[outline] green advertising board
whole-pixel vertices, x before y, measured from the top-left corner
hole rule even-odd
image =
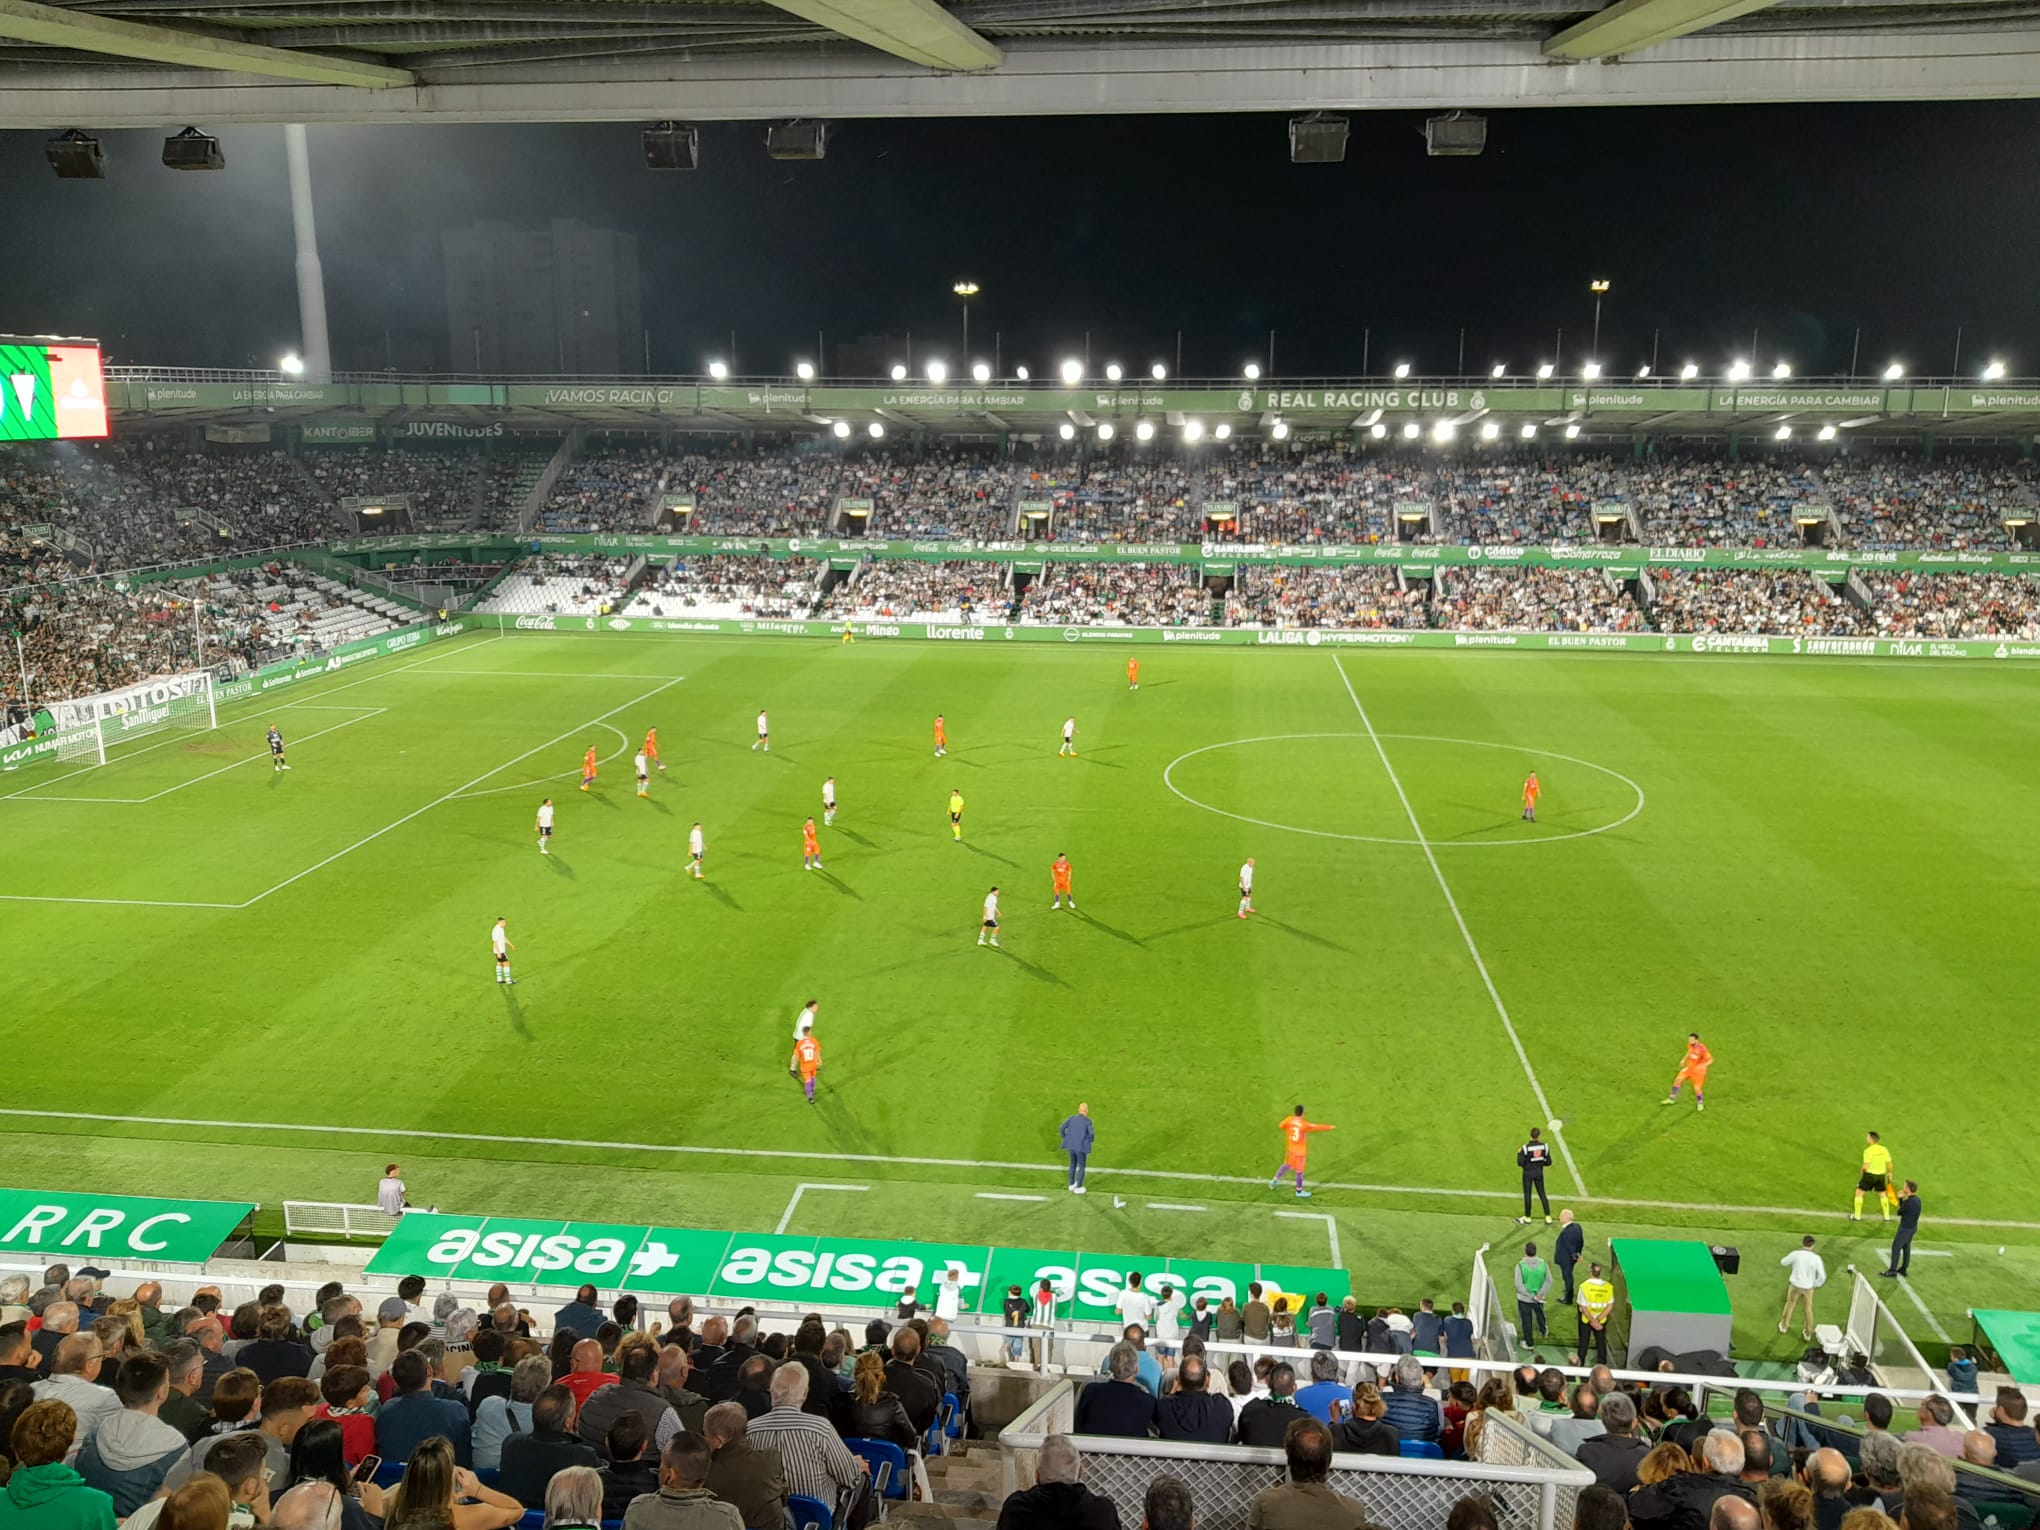
[[[255,1211],[253,1203],[173,1200],[139,1197],[0,1189],[0,1253],[21,1258],[78,1265],[82,1260],[119,1260],[197,1264],[209,1259]]]
[[[964,1311],[997,1319],[1009,1285],[1029,1292],[1045,1277],[1061,1295],[1059,1315],[1082,1320],[1108,1319],[1129,1272],[1139,1271],[1147,1287],[1170,1281],[1189,1297],[1246,1299],[1247,1283],[1258,1280],[1290,1293],[1326,1291],[1335,1303],[1351,1292],[1346,1271],[1068,1250],[1016,1249],[860,1238],[819,1238],[541,1220],[414,1213],[403,1218],[366,1267],[369,1274],[494,1281],[569,1289],[585,1282],[612,1291],[683,1292],[722,1301],[795,1306],[888,1306],[910,1293],[926,1305],[935,1302],[937,1277],[952,1266],[960,1272]]]

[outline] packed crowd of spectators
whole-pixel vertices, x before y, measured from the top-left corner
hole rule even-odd
[[[1468,565],[1439,570],[1437,591],[1431,603],[1432,624],[1444,628],[1578,632],[1628,632],[1649,630],[1643,611],[1621,583],[1600,570],[1559,567]]]
[[[817,560],[756,555],[720,554],[692,556],[665,566],[655,566],[637,592],[628,610],[658,616],[694,616],[723,619],[745,617],[802,618],[813,609],[823,564]]]
[[[2040,637],[2040,579],[1987,573],[1866,571],[1860,575],[1873,595],[1870,619],[1878,636],[1957,638],[2011,637],[2032,640]]]
[[[1192,498],[1197,484],[1192,463],[1182,459],[1144,453],[1127,457],[1059,458],[1052,453],[1029,464],[1020,487],[1020,498],[1050,504],[1047,540],[1090,542],[1188,542],[1202,539]]]
[[[1225,600],[1224,621],[1228,627],[1269,626],[1420,629],[1426,626],[1428,587],[1421,581],[1404,584],[1393,567],[1378,565],[1322,566],[1269,566],[1244,570]]]
[[[1023,622],[1057,626],[1104,625],[1193,627],[1214,625],[1215,599],[1197,566],[1136,562],[1087,562],[1049,565],[1043,577],[1029,585],[1020,618]]]
[[[1014,597],[1008,585],[1009,565],[989,560],[866,560],[851,577],[828,591],[819,614],[832,619],[919,619],[994,623],[1007,621]]]
[[[916,457],[899,454],[876,454],[849,462],[842,492],[846,497],[873,500],[873,515],[866,531],[880,537],[968,540],[1000,539],[1012,535],[1015,484],[1020,475],[1012,463],[985,452],[938,450]]]
[[[1805,505],[1822,500],[1819,468],[1810,462],[1751,460],[1687,459],[1667,455],[1624,468],[1630,497],[1643,518],[1645,544],[1653,546],[1792,547],[1803,541],[1795,515]]]
[[[408,501],[414,526],[447,529],[465,526],[478,501],[485,459],[475,450],[384,448],[379,446],[347,449],[326,448],[304,454],[305,472],[331,500],[404,496]]]
[[[1852,545],[1865,548],[1913,550],[1946,549],[2000,550],[2010,546],[2002,511],[2008,506],[2033,503],[2037,478],[2032,461],[2011,459],[1994,462],[1926,462],[1874,458],[1837,460],[1824,471],[1825,487]]]
[[[650,521],[654,493],[663,486],[680,463],[657,446],[632,446],[599,451],[577,457],[561,471],[539,516],[539,529],[550,533],[617,532],[646,529]]]
[[[1841,586],[1828,584],[1809,571],[1716,570],[1679,568],[1650,571],[1656,589],[1650,608],[1651,624],[1661,631],[1679,633],[1724,632],[1729,633],[1818,636],[1868,635],[1872,628],[1867,614],[1847,598]]]

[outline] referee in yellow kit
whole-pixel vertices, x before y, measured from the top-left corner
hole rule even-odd
[[[1865,1192],[1877,1194],[1882,1220],[1889,1221],[1891,1216],[1890,1187],[1894,1170],[1892,1154],[1881,1143],[1878,1132],[1866,1132],[1866,1145],[1862,1154],[1860,1178],[1854,1194],[1854,1204],[1850,1220],[1860,1222]]]

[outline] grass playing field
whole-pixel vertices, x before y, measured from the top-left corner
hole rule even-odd
[[[1145,649],[1137,694],[1115,649],[523,635],[472,636],[230,710],[217,734],[183,735],[95,770],[39,769],[0,781],[8,892],[7,1180],[26,1187],[365,1201],[386,1157],[401,1157],[415,1195],[451,1209],[770,1229],[802,1180],[871,1188],[806,1194],[788,1228],[1325,1263],[1335,1239],[1364,1300],[1461,1295],[1472,1248],[1514,1243],[1514,1152],[1530,1125],[1564,1121],[1551,1190],[1602,1237],[1676,1227],[1742,1245],[1738,1342],[1776,1353],[1774,1259],[1805,1230],[1823,1236],[1831,1264],[1880,1262],[1877,1228],[1844,1221],[1863,1130],[1878,1128],[1927,1208],[1912,1295],[1886,1292],[1922,1342],[1967,1334],[1966,1305],[2022,1305],[2040,1271],[2039,1150],[2021,1118],[2040,1060],[2034,854],[2040,843],[2040,677],[1999,666],[1716,658]],[[1340,1129],[1312,1141],[1313,1201],[1268,1191],[1280,1117],[1297,1101]],[[1055,1126],[1083,1098],[1099,1123],[1091,1197],[1062,1195]],[[824,1087],[812,1108],[785,1072],[795,1013],[820,998]],[[1691,1028],[1714,1050],[1706,1113],[1660,1105]],[[801,869],[800,827],[832,773],[843,805],[817,873]],[[628,755],[655,724],[669,768],[636,800]],[[493,984],[486,934],[500,913],[517,944],[515,988]],[[1004,950],[977,948],[979,903],[995,882],[1004,895]],[[1072,859],[1080,913],[1050,913],[1049,861]],[[537,854],[532,815],[545,794],[559,804],[553,856]],[[1256,917],[1235,918],[1237,866],[1257,859]],[[1519,820],[1518,790],[1532,767],[1545,787],[1538,825]],[[708,881],[683,874],[693,821],[708,837]],[[261,733],[276,721],[295,769],[271,771]],[[605,760],[594,792],[575,789],[589,743]],[[945,820],[952,787],[968,801],[961,846]],[[758,708],[772,713],[770,756],[750,749]],[[935,713],[948,716],[950,756],[931,756]],[[1074,713],[1080,756],[1055,752]]]

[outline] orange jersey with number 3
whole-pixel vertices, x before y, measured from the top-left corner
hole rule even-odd
[[[1292,1115],[1281,1120],[1280,1129],[1285,1138],[1286,1148],[1286,1162],[1289,1167],[1300,1168],[1305,1167],[1307,1156],[1307,1139],[1309,1134],[1334,1129],[1328,1125],[1312,1123],[1301,1117]]]

